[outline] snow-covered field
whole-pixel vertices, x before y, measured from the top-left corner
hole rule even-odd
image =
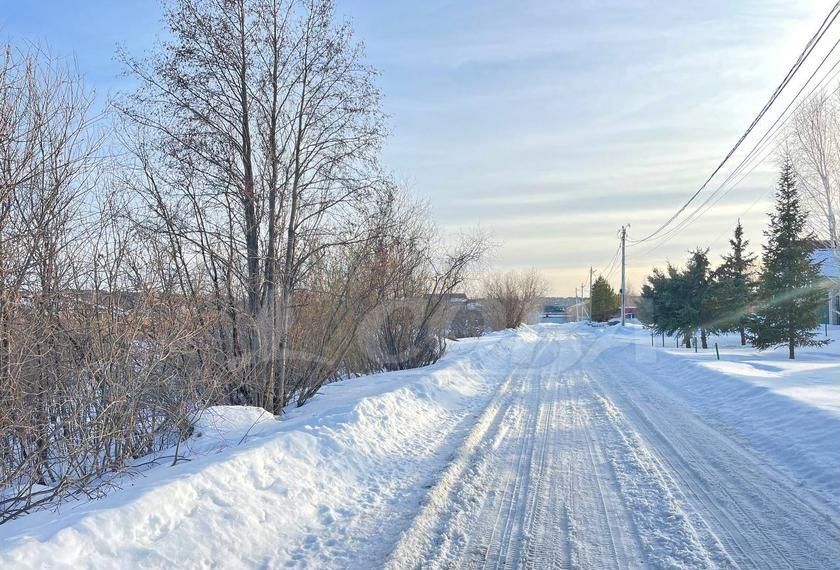
[[[59,513],[41,512],[0,526],[0,568],[170,568],[174,567],[441,568],[457,567],[604,568],[669,567],[840,568],[840,341],[818,350],[802,350],[800,360],[788,361],[783,352],[758,353],[735,346],[734,338],[719,339],[721,360],[710,350],[696,353],[653,339],[640,329],[596,328],[571,324],[538,326],[455,343],[442,361],[429,368],[357,379],[328,386],[310,403],[279,422],[255,409],[215,408],[203,418],[190,444],[189,462],[157,467],[98,501],[65,505]]]

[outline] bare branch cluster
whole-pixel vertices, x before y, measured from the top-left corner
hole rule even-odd
[[[786,152],[793,162],[798,184],[810,214],[809,221],[816,235],[828,243],[833,250],[837,251],[840,238],[838,232],[837,211],[840,206],[840,96],[836,91],[832,94],[819,92],[799,107],[791,123]]]
[[[530,322],[538,308],[539,303],[545,295],[547,290],[547,285],[543,277],[534,269],[526,271],[511,271],[504,273],[496,273],[487,275],[483,282],[483,297],[492,303],[493,308],[491,327],[495,329],[510,328],[515,328],[524,323]]]

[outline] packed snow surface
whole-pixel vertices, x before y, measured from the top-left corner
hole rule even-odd
[[[427,368],[351,380],[328,386],[306,406],[292,411],[281,421],[256,408],[212,408],[203,415],[186,446],[188,461],[158,466],[100,500],[67,504],[58,512],[39,512],[0,526],[0,568],[447,568],[458,567],[595,568],[837,568],[840,558],[840,341],[821,349],[802,350],[798,360],[788,361],[782,351],[762,353],[739,347],[733,337],[718,338],[720,361],[713,350],[689,351],[635,327],[624,329],[571,324],[527,327],[454,343],[442,361]]]

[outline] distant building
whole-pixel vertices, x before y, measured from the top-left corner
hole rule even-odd
[[[840,252],[836,249],[831,248],[829,243],[821,241],[811,255],[814,262],[821,262],[821,273],[827,283],[828,295],[826,306],[830,324],[840,324]]]
[[[631,306],[627,305],[629,306],[625,306],[625,319],[637,319],[637,310],[636,306]],[[620,307],[613,316],[612,319],[621,319],[621,311]]]
[[[565,307],[565,322],[585,321],[589,320],[589,301],[584,301]]]
[[[449,304],[465,304],[468,300],[468,296],[464,293],[457,293],[435,294],[430,293],[423,296],[425,300],[433,299],[437,299],[439,298],[443,301]]]

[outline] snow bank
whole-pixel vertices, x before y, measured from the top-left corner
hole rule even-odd
[[[840,499],[840,407],[840,326],[828,329],[833,342],[824,347],[797,349],[797,360],[788,360],[786,348],[760,352],[750,347],[741,347],[736,336],[727,335],[709,338],[710,349],[702,350],[675,348],[673,339],[667,339],[665,348],[661,348],[661,337],[656,337],[651,348],[649,333],[639,327],[609,333],[613,340],[634,344],[635,358],[640,362],[656,361],[658,385],[681,399],[700,416],[718,424],[766,455],[769,460],[816,490]],[[721,360],[717,360],[714,349],[714,342],[719,343]]]
[[[818,339],[829,338],[832,342],[822,347],[797,347],[796,352],[797,359],[788,359],[787,347],[782,347],[774,350],[760,351],[740,345],[739,337],[733,333],[709,337],[709,348],[695,353],[693,349],[679,349],[674,347],[674,340],[669,337],[666,341],[667,353],[735,379],[764,388],[776,394],[785,396],[808,405],[840,416],[840,326],[828,326],[828,337],[824,336],[822,326]],[[633,327],[619,333],[635,337],[637,342],[650,343],[650,335],[640,327]],[[714,343],[719,345],[720,361],[715,358]],[[656,349],[661,347],[661,337],[656,336],[654,342]]]
[[[271,429],[277,420],[271,413],[261,408],[246,406],[216,406],[204,410],[195,423],[192,437],[182,446],[187,452],[187,457],[214,452],[218,452],[228,447],[242,444],[247,437],[261,433],[265,429]]]
[[[423,493],[455,444],[462,422],[487,401],[501,377],[517,346],[527,345],[538,337],[528,330],[509,331],[456,343],[438,364],[422,369],[373,376],[329,385],[306,406],[292,411],[280,422],[262,409],[217,407],[204,414],[187,446],[189,461],[153,469],[146,476],[128,482],[102,500],[65,505],[60,513],[38,512],[0,527],[0,568],[173,568],[189,559],[191,567],[238,568],[276,566],[280,560],[287,566],[312,567],[366,565],[354,555],[360,541],[378,535],[382,551],[370,554],[381,559],[407,523]],[[383,516],[396,518],[386,529],[368,528]]]

